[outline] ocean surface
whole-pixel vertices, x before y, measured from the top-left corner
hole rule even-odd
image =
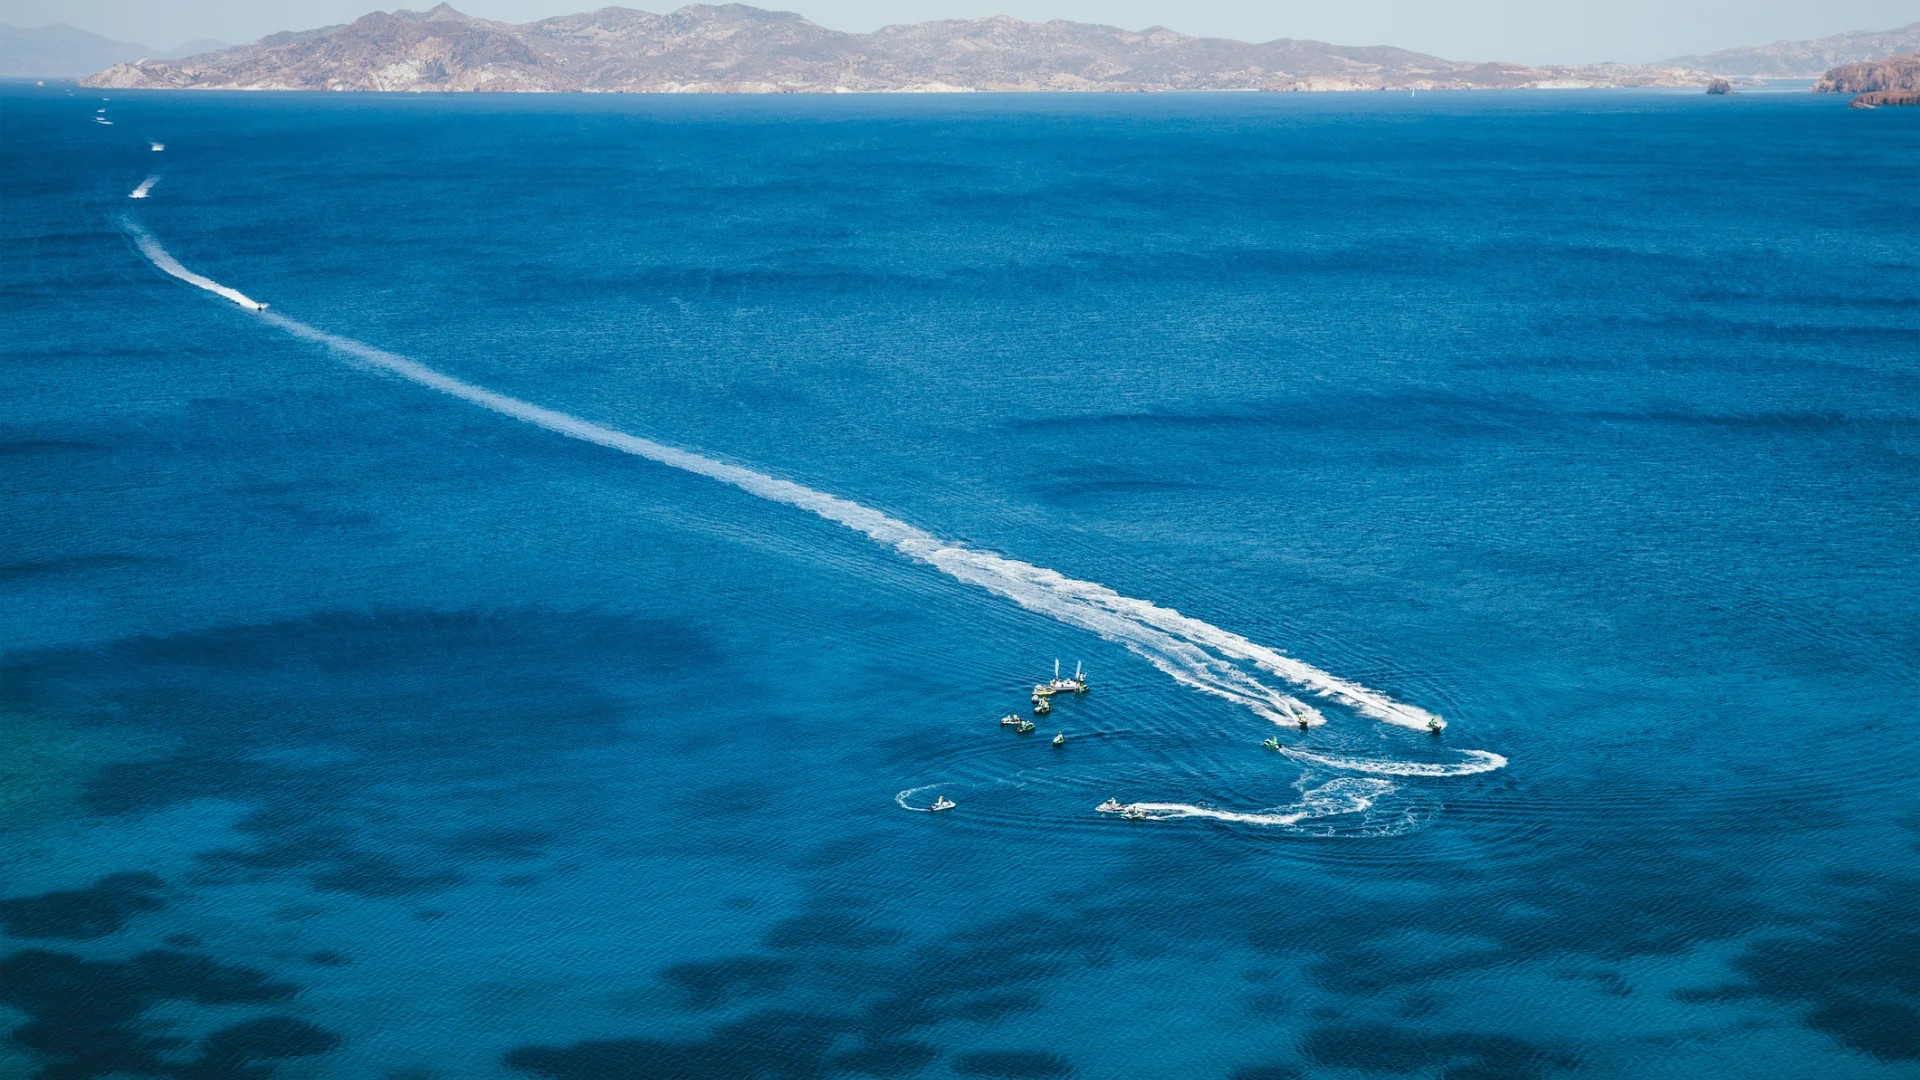
[[[1621,92],[777,98],[149,94],[0,88],[0,1077],[250,1080],[995,1078],[1915,1078],[1920,1067],[1920,269],[1920,110],[1847,111],[1844,95]],[[1002,726],[1058,661],[1091,675],[1027,735]]]

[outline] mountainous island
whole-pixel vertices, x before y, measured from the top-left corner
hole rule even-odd
[[[119,62],[144,57],[166,60],[227,48],[225,42],[206,40],[189,42],[171,51],[156,50],[144,45],[118,41],[64,24],[56,24],[28,29],[0,23],[0,78],[48,78],[79,77]]]
[[[1191,37],[1158,27],[1138,32],[1060,20],[1036,24],[1003,17],[888,26],[868,35],[828,30],[798,15],[740,5],[689,5],[664,16],[618,7],[515,25],[474,18],[443,4],[426,12],[371,13],[350,24],[269,36],[256,43],[171,61],[120,63],[83,80],[88,87],[160,89],[702,93],[769,93],[1017,91],[1332,90],[1704,86],[1709,76],[1700,70],[1608,64],[1568,68],[1451,61],[1394,47],[1351,47],[1287,38],[1259,44]]]
[[[1703,70],[1715,75],[1739,78],[1814,78],[1837,66],[1854,64],[1903,53],[1920,52],[1920,21],[1896,29],[1881,31],[1858,31],[1803,41],[1780,41],[1767,45],[1735,48],[1702,55],[1681,56],[1661,62],[1658,66]]]
[[[1873,61],[1840,66],[1828,72],[1815,87],[1816,92],[1837,92],[1858,94],[1849,105],[1854,108],[1873,108],[1892,105],[1920,105],[1920,53],[1911,53]]]

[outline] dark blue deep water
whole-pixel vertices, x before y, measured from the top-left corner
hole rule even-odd
[[[1189,1078],[1908,1077],[1920,1071],[1920,110],[1847,111],[1840,96],[1569,93],[680,100],[91,93],[17,86],[0,93],[0,1034],[0,1075],[82,1078]],[[791,504],[492,412],[298,335],[311,328],[589,422],[849,500],[990,569],[943,568]],[[1439,737],[1287,683],[1232,642],[1245,640],[1449,721]],[[998,725],[1059,658],[1094,677],[1025,737]],[[189,269],[273,305],[259,315],[158,270],[135,242],[142,229]],[[1286,692],[1326,717],[1306,733],[1248,708]],[[994,554],[1113,591],[1030,574],[1020,603]],[[1147,821],[1096,813],[1104,798],[1155,804]],[[1181,641],[1136,630],[1184,614]]]

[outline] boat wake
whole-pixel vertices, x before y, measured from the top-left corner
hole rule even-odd
[[[1493,771],[1505,767],[1509,762],[1504,756],[1487,751],[1475,750],[1458,751],[1467,760],[1453,763],[1421,762],[1322,754],[1283,746],[1279,752],[1290,758],[1329,768],[1384,776],[1425,777],[1463,776]]]
[[[908,789],[897,793],[894,801],[903,809],[916,812],[927,813],[935,812],[929,806],[917,806],[910,804],[909,800],[921,792],[932,791],[947,786],[943,784],[930,784]]]
[[[1375,720],[1420,731],[1444,724],[1437,716],[1198,619],[1056,571],[944,540],[870,507],[749,469],[617,430],[468,383],[410,359],[264,310],[266,305],[182,266],[148,231],[132,221],[123,224],[143,255],[159,270],[259,314],[262,320],[299,339],[321,345],[350,360],[544,429],[729,484],[761,498],[799,508],[863,534],[905,556],[1034,611],[1122,645],[1182,685],[1231,701],[1276,724],[1318,726],[1326,721],[1322,712],[1299,698],[1264,684],[1248,667]],[[1454,775],[1501,767],[1506,759],[1479,751],[1472,767],[1405,765],[1352,759],[1327,759],[1319,765],[1392,775]],[[1227,812],[1185,808],[1182,815],[1216,816]],[[1387,774],[1389,764],[1408,771]]]
[[[250,298],[238,291],[189,270],[171,256],[148,231],[131,222],[124,222],[125,227],[141,252],[157,268],[173,277],[220,296],[248,310],[260,312],[265,310],[266,305]]]
[[[1349,777],[1335,779],[1319,787],[1303,792],[1302,801],[1294,805],[1250,812],[1228,811],[1200,804],[1150,802],[1137,802],[1127,805],[1141,813],[1143,820],[1172,820],[1199,818],[1252,825],[1293,826],[1312,819],[1364,813],[1382,796],[1395,790],[1394,785],[1385,780]]]
[[[131,192],[128,197],[132,199],[146,199],[151,190],[158,182],[160,177],[156,174],[150,175]]]

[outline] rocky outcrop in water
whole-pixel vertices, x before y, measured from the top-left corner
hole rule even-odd
[[[890,26],[865,36],[829,30],[792,13],[770,12],[738,4],[686,6],[665,16],[617,7],[517,25],[472,18],[442,5],[427,12],[372,13],[348,25],[268,36],[257,43],[168,63],[148,61],[115,65],[84,80],[91,87],[276,90],[697,92],[1306,90],[1350,90],[1702,85],[1707,78],[1697,71],[1606,64],[1574,68],[1455,62],[1391,47],[1348,47],[1288,38],[1260,44],[1186,36],[1158,27],[1139,32],[1058,20],[1038,25],[1003,17]]]
[[[1829,70],[1814,88],[1816,92],[1833,92],[1858,94],[1850,103],[1851,108],[1875,108],[1885,106],[1920,105],[1920,54],[1906,54],[1868,62],[1846,65]]]
[[[1816,92],[1867,93],[1889,91],[1920,90],[1920,53],[1910,53],[1867,62],[1844,65],[1826,72],[1814,88]]]
[[[1868,109],[1889,106],[1920,106],[1920,91],[1906,90],[1902,91],[1883,91],[1860,94],[1849,103],[1849,108]]]

